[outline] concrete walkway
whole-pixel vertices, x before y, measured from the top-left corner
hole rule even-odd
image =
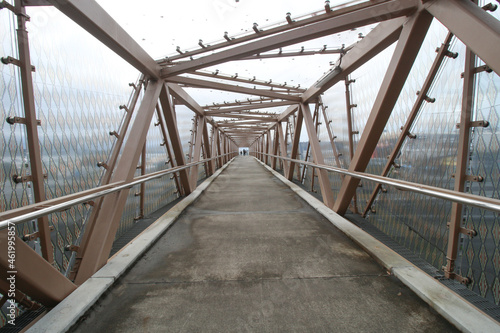
[[[400,282],[391,276],[368,255],[250,156],[237,158],[183,214],[173,226],[94,308],[74,331],[79,332],[358,332],[450,332],[456,330]]]

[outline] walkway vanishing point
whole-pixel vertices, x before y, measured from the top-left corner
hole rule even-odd
[[[70,330],[76,332],[365,332],[453,332],[455,328],[331,223],[251,156],[234,158],[229,165],[181,215],[162,237],[96,303]],[[67,302],[81,303],[86,301],[87,294],[82,295],[85,284],[74,293],[81,293],[71,300],[73,294],[33,327],[31,331],[42,332],[55,322],[58,311],[69,311],[73,305]],[[90,281],[90,286],[106,274],[100,270]]]

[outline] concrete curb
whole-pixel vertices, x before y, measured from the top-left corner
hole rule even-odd
[[[42,318],[26,331],[28,333],[52,333],[67,332],[100,298],[135,262],[141,258],[168,229],[177,219],[184,210],[200,196],[203,192],[220,174],[235,159],[233,158],[196,188],[193,192],[173,207],[110,259],[108,263],[55,307],[51,310]]]
[[[378,262],[445,318],[463,332],[500,332],[500,324],[479,309],[445,286],[440,283],[394,251],[363,230],[330,209],[320,201],[298,186],[256,158],[256,160],[260,163],[281,181],[288,186],[298,195],[368,253]]]

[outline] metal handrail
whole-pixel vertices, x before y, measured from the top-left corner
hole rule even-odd
[[[276,155],[258,152],[252,152],[255,154],[265,155],[308,166],[349,176],[360,179],[377,182],[378,183],[388,185],[404,191],[409,191],[463,204],[472,206],[497,212],[500,212],[500,200],[481,196],[454,191],[437,187],[400,180],[354,171],[349,171],[345,169],[293,159]]]
[[[208,159],[204,159],[199,161],[157,172],[135,178],[133,181],[108,189],[87,195],[58,204],[42,208],[33,212],[10,218],[0,222],[0,230],[4,229],[10,226],[18,224],[50,214],[55,212],[64,210],[72,206],[90,201],[93,199],[128,188],[162,177],[166,175],[190,168],[197,165],[206,163],[210,161],[227,155],[234,154],[235,152],[225,153]],[[43,202],[35,204],[29,206],[37,206],[41,207],[47,204]],[[64,197],[58,198],[63,199]]]

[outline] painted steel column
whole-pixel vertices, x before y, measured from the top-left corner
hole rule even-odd
[[[140,186],[140,207],[139,216],[135,219],[140,219],[144,217],[145,211],[145,197],[146,185],[147,184],[143,183]],[[147,143],[145,142],[142,150],[141,157],[141,164],[140,166],[141,174],[143,177],[146,173],[146,147]]]
[[[34,198],[37,203],[46,200],[44,184],[43,165],[41,156],[40,145],[38,138],[38,131],[32,74],[32,68],[29,48],[28,33],[26,29],[26,11],[20,0],[15,0],[15,7],[18,12],[17,19],[18,26],[17,33],[22,91],[23,102],[24,106],[26,133],[30,160],[30,164]],[[37,225],[38,229],[41,248],[43,258],[52,264],[54,259],[48,217],[45,216],[38,219]]]
[[[265,135],[266,135],[266,154],[268,154],[269,154],[271,141],[270,139],[271,137],[270,130],[268,130]],[[265,157],[265,164],[268,165],[269,165],[269,156],[267,155]]]
[[[366,168],[382,134],[384,129],[406,80],[430,25],[432,21],[432,17],[427,11],[421,11],[414,14],[405,24],[382,84],[353,158],[348,169],[350,171],[364,171]],[[355,193],[360,180],[347,176],[342,182],[341,188],[335,204],[333,210],[342,215],[345,213]]]
[[[177,126],[177,123],[172,101],[170,100],[169,89],[165,83],[161,90],[160,97],[160,103],[163,111],[166,124],[177,166],[182,166],[186,164],[185,159],[184,153]],[[179,173],[182,186],[184,190],[184,195],[187,195],[191,193],[191,190],[189,182],[189,176],[187,170],[181,170]]]
[[[308,104],[301,104],[300,111],[303,116],[303,120],[309,137],[309,141],[311,146],[312,155],[315,163],[320,164],[325,164],[319,141],[312,117],[310,109]],[[320,169],[318,173],[319,173],[319,182],[322,195],[323,201],[328,207],[332,207],[334,203],[334,198],[330,183],[328,176],[328,172],[326,170]]]
[[[301,112],[299,110],[296,120],[294,131],[294,135],[292,145],[291,154],[290,158],[293,159],[297,159],[299,148],[300,138],[303,120],[303,116]],[[296,164],[294,162],[290,162],[290,166],[288,174],[286,176],[288,180],[292,181],[294,173],[294,169]]]
[[[209,136],[207,122],[205,117],[204,116],[205,119],[203,129],[203,137],[204,157],[206,159],[210,159],[212,156],[212,150]],[[208,167],[208,169],[207,176],[211,176],[214,173],[215,169],[215,160],[212,160],[207,163]]]
[[[449,32],[444,42],[439,49],[438,53],[433,63],[415,103],[414,104],[405,124],[402,128],[402,132],[386,164],[382,173],[382,176],[387,176],[395,161],[396,157],[399,153],[407,137],[411,136],[410,130],[422,107],[423,103],[427,98],[427,95],[432,85],[445,56],[446,56],[447,52],[454,34],[450,33]],[[377,184],[368,201],[363,213],[363,217],[367,215],[373,204],[378,193],[381,189],[381,185]]]
[[[288,157],[287,154],[287,146],[283,131],[282,124],[280,121],[277,125],[279,137],[280,147],[280,155],[283,157]],[[284,175],[288,175],[289,171],[288,170],[288,162],[283,160],[281,160],[283,165],[283,171]]]
[[[278,155],[279,143],[279,135],[277,125],[276,125],[274,129],[275,133],[274,134],[274,140],[273,145],[274,143],[273,154],[274,155],[272,158],[272,169],[276,170],[277,163],[277,159],[276,156]]]
[[[105,197],[103,201],[103,207],[96,221],[94,229],[91,235],[89,235],[88,245],[83,255],[80,266],[75,279],[75,283],[79,285],[83,283],[107,262],[112,245],[128,196],[128,190],[123,190],[119,192],[111,194]],[[162,86],[162,82],[149,82],[143,99],[138,112],[141,116],[135,118],[128,138],[124,146],[123,152],[117,164],[116,170],[111,179],[112,182],[123,181],[129,181],[133,179],[142,150],[146,140],[147,133],[151,123],[157,102]]]
[[[167,159],[168,157],[167,163],[170,163],[170,166],[173,167],[177,166],[174,156],[173,156],[169,141],[168,140],[168,136],[164,118],[162,113],[158,104],[156,106],[156,111],[160,128],[164,142],[163,143],[166,149],[167,153]],[[173,173],[173,177],[179,196],[183,196],[183,189],[180,183],[179,177],[179,173]]]
[[[457,160],[457,166],[455,172],[455,178],[454,191],[463,193],[465,185],[467,168],[469,160],[470,135],[472,116],[472,112],[474,104],[474,89],[476,56],[468,46],[466,49],[465,64],[463,88],[460,123],[460,130]],[[468,278],[463,278],[455,273],[455,262],[457,257],[459,242],[459,237],[461,229],[463,213],[463,204],[453,203],[449,227],[449,233],[446,260],[447,258],[447,263],[444,269],[445,277],[455,279],[465,283],[468,282]]]
[[[201,153],[202,145],[203,133],[205,125],[205,117],[201,116],[197,116],[197,125],[195,131],[195,141],[193,155],[191,162],[199,162]],[[193,190],[197,187],[198,175],[198,165],[191,167],[190,176],[190,181],[191,189]]]
[[[346,102],[347,122],[349,141],[349,149],[350,161],[352,161],[354,154],[354,135],[356,134],[353,130],[353,125],[352,112],[353,106],[351,98],[350,84],[355,81],[351,81],[349,76],[347,76],[344,81],[345,81],[345,92]],[[352,203],[353,209],[355,214],[358,214],[357,196],[355,192],[353,196]]]

